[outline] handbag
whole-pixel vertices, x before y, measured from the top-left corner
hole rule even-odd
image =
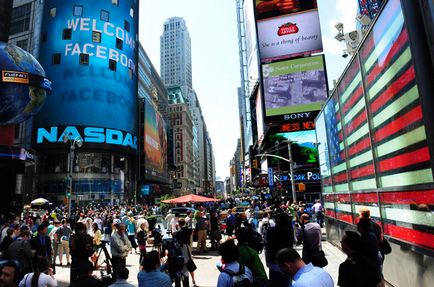
[[[324,251],[320,250],[312,250],[310,253],[310,258],[313,265],[319,267],[324,267],[328,265],[328,260],[326,259]]]
[[[324,251],[316,249],[312,249],[307,252],[310,254],[308,254],[310,261],[314,266],[321,267],[321,268],[326,266],[328,265],[328,261],[325,255]],[[306,246],[309,246],[307,239],[307,237],[305,233],[305,228],[303,224],[301,227],[304,237],[303,239]]]
[[[190,247],[188,245],[188,249],[189,259],[186,265],[188,271],[190,272],[194,272],[197,268],[197,267],[192,258],[191,257]]]
[[[392,251],[392,249],[388,241],[385,237],[383,237],[383,241],[381,242],[380,243],[380,250],[382,254],[386,255],[391,253]]]

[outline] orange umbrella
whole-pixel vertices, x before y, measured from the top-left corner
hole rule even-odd
[[[198,202],[216,202],[220,201],[218,199],[201,196],[192,194],[188,194],[190,195],[187,195],[176,198],[165,200],[161,201],[164,203],[179,203]]]

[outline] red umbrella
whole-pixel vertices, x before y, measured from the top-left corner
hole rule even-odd
[[[177,198],[165,200],[161,201],[164,203],[179,203],[198,202],[216,202],[220,200],[214,198],[210,198],[202,196],[191,194],[188,195],[182,196]]]

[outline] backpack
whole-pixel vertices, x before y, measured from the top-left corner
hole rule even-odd
[[[243,265],[239,264],[239,271],[236,273],[233,272],[228,270],[224,270],[222,271],[230,276],[232,280],[232,286],[235,287],[251,287],[252,285],[252,283],[249,278],[245,273],[245,268]]]
[[[251,237],[248,243],[248,245],[259,253],[260,253],[263,251],[264,247],[264,241],[262,235],[257,232],[253,231],[251,235]]]

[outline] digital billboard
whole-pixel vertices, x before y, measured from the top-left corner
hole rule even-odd
[[[279,1],[274,1],[256,0],[256,14],[258,34],[258,41],[260,56],[262,62],[268,62],[281,59],[285,59],[301,55],[311,54],[317,52],[321,52],[323,48],[321,35],[320,22],[316,0],[300,1],[289,0]]]
[[[256,106],[256,115],[257,129],[258,139],[258,143],[261,144],[264,138],[264,120],[263,111],[262,94],[260,89],[258,89],[258,91],[255,104]]]
[[[145,166],[145,179],[152,180],[160,180],[167,181],[167,144],[168,146],[167,138],[166,125],[161,115],[147,99],[144,99],[145,107],[144,111],[145,115],[144,132],[144,144]]]
[[[48,0],[44,5],[44,14],[41,32],[40,62],[46,69],[47,76],[52,80],[52,96],[48,98],[40,113],[35,118],[35,142],[38,149],[54,147],[49,140],[39,144],[36,139],[41,136],[40,131],[48,131],[54,127],[73,127],[77,130],[89,128],[97,128],[105,131],[112,130],[117,134],[129,134],[134,138],[136,137],[137,83],[137,45],[138,21],[138,0],[110,1],[90,1],[78,0],[73,2]],[[91,142],[93,146],[104,141],[100,140]],[[117,148],[113,144],[110,148]]]
[[[328,95],[325,70],[324,65],[324,57],[323,59],[323,55],[284,61],[263,65],[263,82],[265,106],[265,117],[320,110],[322,103],[326,100]]]

